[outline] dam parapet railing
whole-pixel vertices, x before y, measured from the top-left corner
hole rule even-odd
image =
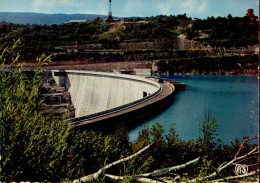
[[[54,78],[58,85],[62,85],[66,87],[66,78],[69,74],[91,76],[102,77],[120,79],[134,81],[132,82],[137,82],[142,83],[147,85],[151,85],[157,88],[155,92],[148,94],[142,98],[129,103],[105,110],[95,113],[69,119],[67,121],[72,124],[76,124],[90,120],[96,119],[107,115],[120,112],[138,105],[150,100],[155,97],[159,95],[162,91],[162,86],[157,82],[143,77],[131,75],[121,74],[108,73],[84,71],[64,70],[51,70],[52,74]]]

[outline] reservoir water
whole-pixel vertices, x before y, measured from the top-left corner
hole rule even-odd
[[[168,108],[158,115],[146,121],[142,124],[136,127],[129,132],[130,139],[134,141],[137,137],[140,130],[146,127],[150,127],[157,122],[163,126],[166,134],[168,133],[172,123],[175,123],[175,128],[180,138],[184,140],[195,139],[201,136],[199,125],[201,121],[205,120],[205,114],[210,111],[211,115],[217,118],[219,138],[223,141],[223,144],[229,144],[237,138],[240,140],[246,136],[252,137],[258,134],[258,122],[259,118],[258,107],[258,81],[257,77],[251,76],[228,76],[196,75],[192,76],[184,75],[174,75],[168,76],[158,75],[161,77],[171,79],[185,83],[186,83],[186,90],[180,91],[176,93],[174,101]]]

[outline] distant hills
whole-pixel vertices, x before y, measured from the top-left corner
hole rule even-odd
[[[63,23],[68,22],[71,20],[92,20],[98,17],[102,18],[107,18],[107,16],[105,15],[85,14],[54,14],[34,13],[28,13],[4,12],[0,12],[0,22],[3,21],[19,24],[40,24],[44,25],[44,24],[48,25],[55,24],[59,24]]]

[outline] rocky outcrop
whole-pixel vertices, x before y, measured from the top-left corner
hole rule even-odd
[[[189,40],[184,34],[180,34],[176,39],[158,39],[139,41],[124,41],[120,43],[102,44],[90,44],[70,46],[64,46],[56,47],[57,52],[55,55],[54,60],[84,60],[89,63],[106,62],[136,61],[149,60],[168,59],[172,58],[173,54],[174,53],[179,50],[186,50],[187,54],[184,56],[191,58],[190,53],[196,51],[200,52],[204,56],[212,56],[216,57],[220,56],[236,56],[253,55],[259,53],[259,49],[258,45],[249,45],[246,47],[228,47],[230,48],[223,47],[211,46],[205,41]]]
[[[42,95],[44,99],[43,102],[42,107],[42,111],[44,115],[51,115],[57,118],[71,118],[75,117],[75,109],[72,103],[71,102],[71,97],[69,92],[63,87],[57,86],[54,80],[49,78],[49,82],[45,81],[43,85],[43,93]]]
[[[193,50],[204,51],[207,57],[208,56],[240,56],[258,54],[259,52],[259,45],[249,45],[246,47],[232,47],[228,48],[224,47],[218,47],[209,45],[207,42],[192,40],[187,39],[187,37],[183,34],[182,34],[178,36],[176,40],[175,49],[184,50],[195,51]]]
[[[102,51],[109,50],[128,51],[132,51],[151,50],[165,50],[172,49],[175,42],[175,40],[164,38],[160,38],[162,39],[158,39],[139,41],[124,41],[120,43],[115,43],[97,44],[93,44],[75,45],[59,46],[54,48],[58,51],[72,52],[89,51]]]

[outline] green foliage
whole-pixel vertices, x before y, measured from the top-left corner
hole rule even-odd
[[[200,128],[203,134],[203,140],[204,146],[207,150],[211,144],[216,144],[217,140],[219,143],[219,139],[217,139],[218,134],[217,133],[218,126],[216,117],[213,116],[213,118],[210,113],[209,111],[208,114],[206,116],[204,121],[202,121]]]
[[[224,17],[209,17],[203,20],[192,20],[185,14],[182,15],[172,16],[158,15],[160,16],[141,18],[137,17],[128,19],[130,20],[111,31],[110,29],[112,25],[99,18],[89,22],[81,23],[74,23],[46,26],[48,25],[18,25],[4,22],[0,22],[0,51],[1,53],[6,46],[11,47],[13,39],[17,39],[20,38],[22,42],[17,48],[20,53],[22,60],[33,61],[40,55],[44,53],[48,55],[56,55],[55,53],[65,50],[58,50],[56,46],[74,46],[76,41],[77,41],[79,45],[93,43],[104,43],[110,47],[114,48],[119,43],[123,41],[141,41],[167,38],[168,39],[175,40],[178,35],[185,34],[188,39],[194,39],[203,41],[212,46],[231,47],[246,46],[250,44],[258,44],[258,37],[257,33],[258,29],[258,25],[257,21],[252,21],[247,17],[233,17],[229,14],[228,18]],[[88,55],[79,55],[74,59],[83,59],[88,58]],[[209,37],[201,38],[201,34],[205,34]],[[68,56],[67,60],[74,58],[74,57],[68,54]],[[65,58],[57,56],[54,58],[62,60]]]
[[[229,13],[228,18],[222,17],[209,17],[205,20],[196,20],[193,25],[192,30],[195,31],[201,30],[209,33],[209,37],[207,41],[210,45],[215,46],[233,47],[233,46],[237,47],[238,46],[245,46],[249,44],[257,44],[257,35],[258,25],[256,21],[252,21],[247,17],[239,18],[241,17],[233,17]]]
[[[158,61],[156,64],[156,66],[157,66],[159,71],[164,72],[168,71],[169,69],[168,62],[165,60],[160,60],[162,61]]]
[[[5,49],[0,58],[1,63],[0,102],[0,152],[1,158],[0,177],[0,181],[4,182],[19,181],[44,181],[59,182],[65,180],[72,180],[95,172],[105,165],[135,153],[153,141],[156,143],[148,150],[130,161],[109,169],[107,173],[118,175],[122,175],[130,177],[126,181],[133,181],[131,177],[134,175],[153,171],[158,169],[182,164],[198,157],[203,157],[203,160],[187,169],[176,172],[182,176],[182,180],[187,180],[196,177],[200,178],[214,171],[210,167],[217,167],[225,161],[232,159],[239,148],[240,142],[237,140],[230,145],[220,145],[217,139],[217,119],[208,114],[201,125],[201,129],[203,137],[196,140],[182,141],[176,132],[173,124],[169,134],[165,135],[162,125],[157,124],[140,132],[136,141],[130,142],[125,128],[119,127],[111,133],[94,131],[90,130],[84,131],[80,131],[73,129],[67,125],[61,120],[56,120],[51,117],[44,117],[41,113],[41,87],[43,79],[40,66],[49,60],[49,57],[43,56],[38,59],[39,65],[35,72],[26,73],[22,71],[22,64],[19,63],[19,55],[15,51],[18,41],[9,49]],[[241,153],[243,154],[249,151],[257,145],[245,143]],[[12,63],[9,71],[4,67],[4,63],[8,63],[8,61]],[[224,173],[228,175],[233,171],[227,169]],[[104,176],[96,182],[105,182]]]
[[[20,53],[21,59],[25,59],[33,61],[40,55],[44,53],[50,55],[55,51],[55,46],[66,45],[74,45],[77,40],[80,44],[84,44],[90,42],[97,42],[99,38],[99,35],[109,30],[110,25],[101,19],[96,19],[92,21],[84,23],[73,24],[49,25],[51,26],[41,25],[29,25],[19,26],[11,24],[5,23],[0,24],[0,29],[4,31],[3,34],[0,30],[0,51],[2,51],[6,47],[11,47],[13,39],[17,39],[20,38],[22,44],[17,47],[17,49]]]
[[[160,72],[164,72],[168,71],[172,74],[177,73],[188,73],[205,74],[225,74],[232,71],[235,74],[244,74],[246,69],[253,69],[257,67],[258,58],[257,55],[240,57],[241,56],[230,56],[216,57],[212,57],[200,56],[200,52],[196,51],[176,50],[174,53],[176,58],[158,61],[156,64]],[[241,65],[239,67],[238,63]]]
[[[116,42],[118,41],[117,37],[117,33],[115,32],[106,32],[100,35],[99,36],[99,40],[100,42],[109,44],[110,43]]]
[[[190,178],[188,173],[183,173],[182,176],[181,181],[183,182],[187,182],[191,179]]]
[[[205,183],[208,181],[206,180],[199,181],[202,177],[202,179],[207,176],[213,172],[213,170],[211,166],[212,166],[212,160],[207,160],[207,156],[204,156],[202,160],[202,163],[199,168],[199,173],[196,178],[197,180],[197,182]]]
[[[148,154],[144,153],[128,162],[124,163],[120,170],[120,175],[124,175],[130,176],[128,181],[131,181],[131,176],[147,172],[149,169],[150,171],[150,165],[155,161],[149,153]],[[132,143],[130,147],[133,149],[131,151],[133,155],[133,153],[138,151],[146,146],[151,142],[150,137],[150,129],[148,128],[141,130],[139,133],[138,139]]]
[[[127,23],[123,32],[119,32],[122,39],[123,40],[141,40],[159,38],[167,38],[172,39],[176,38],[176,35],[173,30],[175,29],[173,25],[175,25],[178,23],[175,21],[171,19],[173,18],[165,19],[167,20],[163,19],[152,20],[145,22]]]
[[[1,81],[0,85],[1,93],[0,129],[1,141],[0,151],[1,159],[1,172],[0,181],[49,181],[56,182],[65,179],[74,179],[96,171],[106,164],[117,160],[128,155],[132,152],[127,134],[124,129],[119,129],[112,135],[107,135],[102,133],[91,131],[80,132],[72,130],[61,120],[56,120],[51,117],[44,117],[41,112],[41,89],[43,78],[40,68],[42,64],[49,60],[49,57],[42,57],[38,59],[39,65],[35,72],[23,72],[23,68],[18,63],[19,54],[14,53],[16,45],[10,49],[6,49],[0,58],[2,64],[9,61],[3,55],[15,56],[12,62],[10,69],[6,71],[5,65],[1,65]],[[110,139],[118,139],[113,141]]]
[[[39,92],[42,84],[42,78],[40,70],[37,68],[35,72],[28,74],[23,73],[21,64],[17,66],[18,62],[19,54],[14,53],[17,41],[11,49],[5,49],[0,59],[2,65],[0,75],[1,79],[0,86],[1,95],[0,96],[0,103],[1,107],[0,114],[0,134],[1,138],[0,152],[1,158],[0,181],[11,181],[28,180],[38,181],[49,180],[56,181],[60,174],[60,169],[56,168],[62,166],[61,162],[64,157],[64,152],[67,147],[66,139],[68,135],[69,128],[61,121],[50,120],[43,117],[40,111],[41,100]],[[6,58],[4,57],[5,53],[10,55],[12,64],[9,71],[5,69],[3,63],[7,62]],[[42,57],[38,59],[39,66],[49,60],[49,57]]]
[[[66,161],[64,161],[64,175],[67,179],[71,180],[93,173],[97,171],[104,166],[119,159],[123,158],[131,154],[132,152],[131,146],[126,132],[124,129],[120,128],[119,129],[110,134],[100,132],[96,132],[91,130],[83,131],[70,131],[69,137],[67,139],[68,147],[65,154],[67,155]],[[119,174],[123,166],[117,166],[108,170]]]

